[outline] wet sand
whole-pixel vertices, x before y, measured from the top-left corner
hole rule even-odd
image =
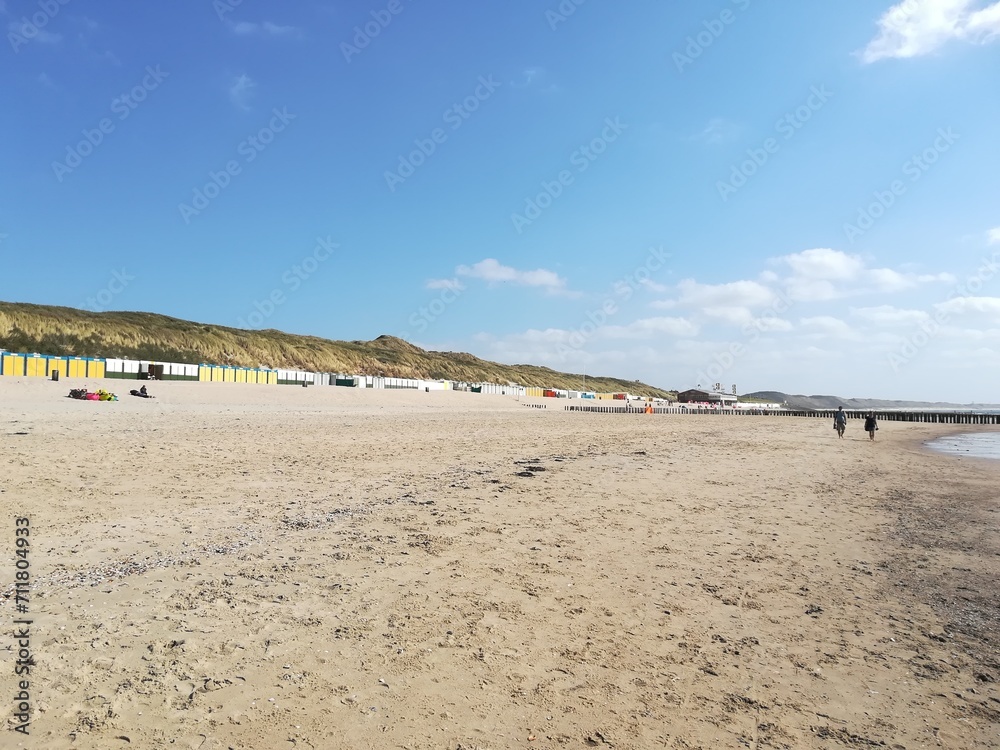
[[[855,421],[840,441],[826,419],[564,413],[562,401],[534,410],[510,398],[465,394],[189,383],[150,383],[153,401],[128,397],[129,381],[87,382],[119,393],[119,403],[77,402],[64,397],[77,383],[0,379],[0,440],[5,469],[0,502],[8,549],[0,557],[0,618],[6,633],[17,616],[12,599],[14,518],[28,515],[31,525],[31,736],[5,732],[2,747],[65,748],[619,748],[994,748],[1000,745],[999,463],[934,454],[922,442],[959,427],[885,422],[873,444]],[[1,640],[1,690],[14,696],[13,638]],[[4,719],[12,726],[13,701],[5,700]]]

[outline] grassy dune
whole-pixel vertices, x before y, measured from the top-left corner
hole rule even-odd
[[[342,342],[269,330],[246,330],[202,324],[139,311],[94,313],[71,308],[0,302],[0,349],[44,354],[137,359],[185,363],[206,363],[427,379],[445,379],[469,382],[518,383],[522,385],[580,390],[584,388],[584,377],[530,365],[505,365],[489,362],[465,353],[425,351],[393,336],[382,336],[372,341]],[[586,389],[601,392],[629,392],[639,395],[667,396],[669,392],[633,381],[586,376]]]

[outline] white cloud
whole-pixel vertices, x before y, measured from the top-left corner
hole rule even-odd
[[[888,268],[868,268],[864,260],[859,256],[832,249],[813,249],[780,257],[776,261],[787,265],[793,273],[786,281],[787,293],[793,299],[805,301],[826,301],[856,294],[876,292],[896,292],[917,287],[924,283],[940,282],[953,283],[955,278],[948,273],[928,274],[904,273]]]
[[[786,283],[786,293],[790,299],[797,301],[819,302],[833,300],[845,296],[846,293],[837,288],[834,284],[828,281],[812,281],[793,278]]]
[[[594,328],[589,328],[589,321],[575,329],[552,328],[542,329],[531,329],[500,337],[487,333],[476,334],[473,338],[479,342],[486,343],[498,351],[511,352],[535,352],[541,360],[558,353],[562,356],[566,347],[575,350],[585,349],[589,350],[602,345],[614,346],[624,341],[637,341],[662,342],[665,337],[689,339],[698,335],[700,330],[697,324],[684,318],[664,317],[655,317],[636,320],[622,325],[605,325]]]
[[[638,283],[651,291],[658,293],[666,293],[670,288],[666,285],[660,284],[649,279],[639,279]]]
[[[755,328],[761,331],[787,332],[793,330],[794,326],[790,321],[775,317],[763,317],[754,320],[753,324]]]
[[[679,300],[665,300],[653,303],[655,307],[668,309],[675,306],[698,307],[763,307],[773,303],[776,297],[775,292],[764,285],[755,281],[744,280],[716,285],[699,284],[692,279],[685,279],[678,284]]]
[[[981,43],[987,43],[1000,34],[1000,1],[971,14],[965,27],[966,35]]]
[[[426,284],[426,289],[446,289],[456,291],[460,291],[465,288],[458,279],[431,279]]]
[[[925,274],[917,275],[916,280],[921,283],[936,282],[954,284],[958,279],[952,274],[943,272],[936,274]]]
[[[722,307],[708,307],[702,308],[701,312],[707,317],[737,326],[742,326],[752,322],[755,318],[749,308],[740,306],[724,306]]]
[[[554,272],[544,269],[538,269],[526,271],[519,270],[513,267],[503,265],[493,258],[487,258],[471,266],[460,265],[456,270],[457,275],[480,279],[490,283],[511,282],[518,285],[543,288],[550,292],[566,292],[566,282]]]
[[[992,228],[988,233],[988,240],[990,244],[1000,244],[1000,227]]]
[[[917,284],[917,278],[911,275],[906,275],[887,268],[871,269],[866,272],[866,276],[874,286],[877,291],[891,292],[898,291],[913,287]]]
[[[856,279],[864,267],[864,263],[859,256],[847,254],[841,251],[825,248],[818,248],[783,256],[779,260],[789,266],[792,270],[794,277],[804,280],[839,281]]]
[[[901,309],[888,305],[883,305],[874,307],[851,308],[851,314],[866,321],[880,325],[907,325],[918,324],[929,319],[928,313],[918,310]]]
[[[935,307],[942,312],[952,314],[982,314],[1000,317],[1000,297],[956,297],[945,302],[936,304]]]
[[[793,326],[791,322],[777,317],[773,312],[764,316],[757,316],[747,307],[708,307],[701,310],[702,314],[712,321],[734,326],[744,329],[749,326],[760,332],[783,332],[792,330]]]
[[[939,390],[961,373],[972,384],[960,396],[980,400],[993,389],[991,376],[968,364],[983,358],[1000,362],[1000,297],[964,297],[933,305],[945,298],[936,284],[956,281],[950,273],[927,272],[920,264],[873,267],[874,261],[826,247],[778,257],[771,269],[748,280],[704,284],[691,277],[669,288],[669,297],[652,305],[672,312],[637,319],[620,309],[596,328],[582,308],[562,326],[475,337],[485,357],[499,361],[543,363],[561,371],[613,374],[669,387],[691,385],[714,364],[727,370],[721,380],[738,383],[746,390],[775,389],[790,392],[829,392],[844,396],[867,395],[894,398],[956,398]],[[470,267],[461,266],[454,281],[477,278],[490,283],[501,281],[546,289],[563,281],[549,270],[524,271],[487,259]],[[899,372],[890,367],[888,357],[930,325],[934,324],[934,347]],[[903,290],[905,305],[884,304]],[[735,344],[742,344],[741,353],[722,363]],[[846,355],[860,367],[838,367]],[[431,281],[445,289],[450,280]],[[941,346],[956,352],[949,360]]]
[[[257,84],[248,76],[244,74],[234,79],[229,89],[229,96],[232,103],[241,109],[249,111],[249,101],[252,97],[255,91]]]
[[[831,336],[839,338],[855,338],[855,331],[845,322],[833,316],[816,316],[801,319],[800,324],[803,328],[813,330],[825,336]]]
[[[984,44],[1000,35],[1000,1],[978,9],[979,0],[904,0],[884,13],[878,21],[879,33],[860,54],[864,63],[871,63],[888,58],[912,58],[932,53],[950,40],[957,39]]]
[[[654,317],[634,321],[626,325],[614,326],[610,325],[599,327],[593,335],[600,338],[608,338],[614,340],[624,338],[637,339],[645,339],[663,336],[682,337],[692,337],[698,334],[699,328],[695,323],[685,318],[671,317]]]

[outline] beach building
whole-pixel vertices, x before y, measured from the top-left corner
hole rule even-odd
[[[105,377],[105,360],[82,357],[41,355],[36,353],[15,353],[0,349],[0,376],[17,377],[79,377],[100,378]]]
[[[678,393],[678,403],[703,404],[707,404],[716,406],[731,407],[735,406],[738,400],[737,395],[715,392],[711,392],[695,389],[691,389]]]

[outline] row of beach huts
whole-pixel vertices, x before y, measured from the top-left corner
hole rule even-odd
[[[404,389],[426,391],[454,390],[496,395],[625,401],[633,401],[641,398],[625,393],[604,393],[522,386],[517,384],[473,383],[445,380],[428,380],[339,373],[328,373],[299,370],[242,367],[211,364],[190,364],[114,358],[92,358],[8,352],[0,349],[0,376],[58,378],[105,378],[133,380],[220,382],[267,385],[334,386],[380,389]]]

